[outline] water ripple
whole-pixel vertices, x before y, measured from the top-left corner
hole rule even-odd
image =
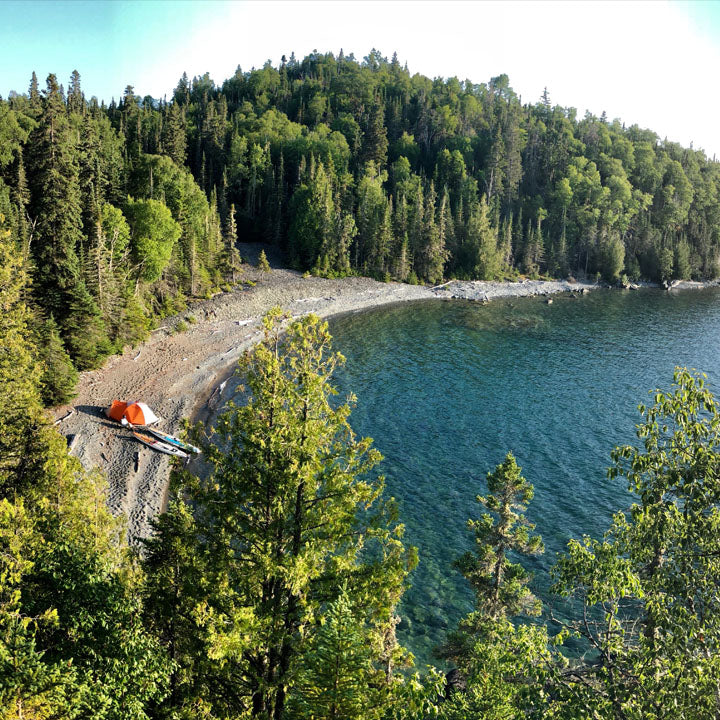
[[[452,569],[452,561],[471,545],[465,522],[480,511],[474,496],[485,491],[484,476],[512,449],[537,493],[528,514],[545,540],[547,554],[531,563],[538,592],[546,598],[549,568],[570,537],[602,534],[613,512],[631,501],[621,481],[610,482],[605,475],[611,448],[634,440],[638,403],[647,401],[649,389],[669,387],[676,364],[703,369],[711,379],[720,378],[720,289],[671,293],[658,291],[594,293],[579,299],[562,296],[549,306],[536,297],[488,304],[421,302],[336,318],[331,324],[336,346],[348,359],[337,378],[342,397],[351,389],[359,398],[350,422],[359,434],[371,436],[385,457],[381,470],[386,476],[388,493],[398,499],[408,542],[418,545],[421,560],[403,604],[401,631],[405,640],[421,660],[429,660],[431,649],[471,606],[471,596],[462,578]]]

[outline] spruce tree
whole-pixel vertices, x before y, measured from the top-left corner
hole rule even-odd
[[[224,239],[225,241],[225,273],[232,283],[236,283],[238,274],[241,268],[241,257],[237,245],[237,225],[235,217],[235,206],[231,203],[228,215]]]
[[[35,263],[36,293],[46,313],[53,316],[58,324],[71,355],[81,370],[96,366],[108,350],[106,332],[98,311],[84,285],[81,266],[77,252],[83,244],[82,217],[78,178],[77,151],[56,78],[50,74],[43,103],[43,111],[38,125],[31,137],[31,199],[30,211],[35,227],[35,239],[32,245]],[[89,334],[84,330],[87,326],[92,330]]]
[[[384,124],[384,105],[380,99],[376,98],[374,105],[370,111],[363,139],[362,160],[364,164],[368,162],[374,162],[378,168],[384,168],[387,162],[387,152],[388,146],[387,131]]]
[[[321,718],[328,720],[368,720],[382,717],[383,708],[380,702],[380,691],[382,680],[373,666],[371,647],[367,636],[354,613],[347,592],[345,588],[331,604],[322,618],[322,624],[303,655],[294,689],[291,694],[289,712],[291,717]]]
[[[425,205],[422,215],[422,225],[420,241],[420,246],[416,254],[416,262],[420,277],[431,284],[436,284],[442,281],[447,253],[444,242],[444,238],[440,234],[436,220],[436,195],[432,181],[425,199]]]
[[[271,272],[271,268],[264,250],[261,250],[259,255],[257,267],[263,272]]]
[[[467,686],[464,692],[457,692],[442,706],[440,717],[444,720],[479,718],[491,720],[531,716],[539,708],[552,712],[555,708],[554,699],[545,695],[549,680],[554,679],[554,661],[550,651],[551,644],[544,627],[520,624],[516,626],[510,620],[517,615],[533,616],[540,613],[540,602],[527,587],[530,577],[522,565],[510,561],[508,554],[532,555],[544,552],[541,538],[530,533],[535,527],[526,520],[524,513],[533,496],[533,488],[522,475],[512,454],[508,453],[503,462],[487,475],[488,496],[477,496],[478,502],[493,514],[485,513],[479,520],[468,520],[468,526],[475,536],[475,549],[460,558],[455,564],[470,584],[475,594],[475,610],[460,621],[458,629],[450,633],[444,645],[437,650],[438,655],[456,663],[463,674]]]
[[[58,327],[51,316],[41,324],[38,333],[38,355],[42,369],[42,374],[40,378],[42,401],[47,406],[57,406],[68,402],[76,395],[75,388],[78,376],[70,357],[66,351],[61,340]]]
[[[238,678],[232,692],[245,695],[237,699],[236,713],[247,703],[253,716],[282,720],[300,657],[312,637],[324,603],[334,601],[343,582],[362,613],[369,637],[379,652],[413,557],[404,547],[381,499],[382,481],[367,475],[380,458],[368,439],[357,440],[348,425],[349,405],[330,406],[332,373],[342,358],[331,351],[327,326],[312,314],[290,324],[283,336],[283,315],[277,309],[264,318],[264,340],[240,362],[239,371],[245,381],[243,406],[231,405],[217,422],[217,442],[204,448],[212,472],[191,493],[196,525],[204,530],[197,537],[196,553],[206,558],[206,583],[197,589],[198,622],[203,624],[207,655],[226,676]],[[207,702],[225,704],[226,687],[208,685]],[[392,650],[394,663],[402,661],[402,648]]]

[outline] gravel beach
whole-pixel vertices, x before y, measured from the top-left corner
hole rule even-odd
[[[180,316],[166,319],[144,344],[109,359],[102,369],[82,373],[73,404],[54,409],[60,431],[67,436],[71,451],[87,468],[98,467],[106,474],[109,483],[108,500],[112,512],[126,514],[129,538],[134,541],[150,533],[150,519],[163,509],[169,476],[170,458],[137,442],[129,430],[106,418],[104,412],[114,399],[146,401],[162,419],[158,427],[171,433],[179,430],[182,418],[201,418],[213,412],[225,399],[218,386],[230,375],[239,356],[259,339],[261,315],[276,305],[297,317],[311,312],[323,317],[401,302],[433,298],[489,301],[495,298],[586,291],[598,286],[564,281],[527,281],[514,283],[453,281],[434,288],[393,283],[382,283],[366,278],[327,279],[312,277],[303,278],[299,273],[280,268],[269,253],[273,271],[267,274],[245,264],[241,279],[245,284],[209,300],[196,303]],[[242,256],[254,262],[261,246],[242,247]],[[178,322],[190,316],[196,320],[183,332],[173,331]]]

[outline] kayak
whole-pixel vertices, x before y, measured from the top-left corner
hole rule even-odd
[[[133,435],[141,442],[158,451],[180,458],[189,458],[188,454],[179,448],[160,441],[156,438],[133,431]]]
[[[184,451],[198,454],[202,451],[197,447],[186,442],[174,436],[153,428],[148,427],[144,429],[156,438],[165,443],[174,447],[176,447]]]

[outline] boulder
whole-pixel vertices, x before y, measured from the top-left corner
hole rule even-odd
[[[467,691],[467,681],[465,677],[459,669],[455,668],[446,673],[445,677],[446,681],[445,695],[445,699],[449,699],[454,693],[459,692],[463,693]]]

